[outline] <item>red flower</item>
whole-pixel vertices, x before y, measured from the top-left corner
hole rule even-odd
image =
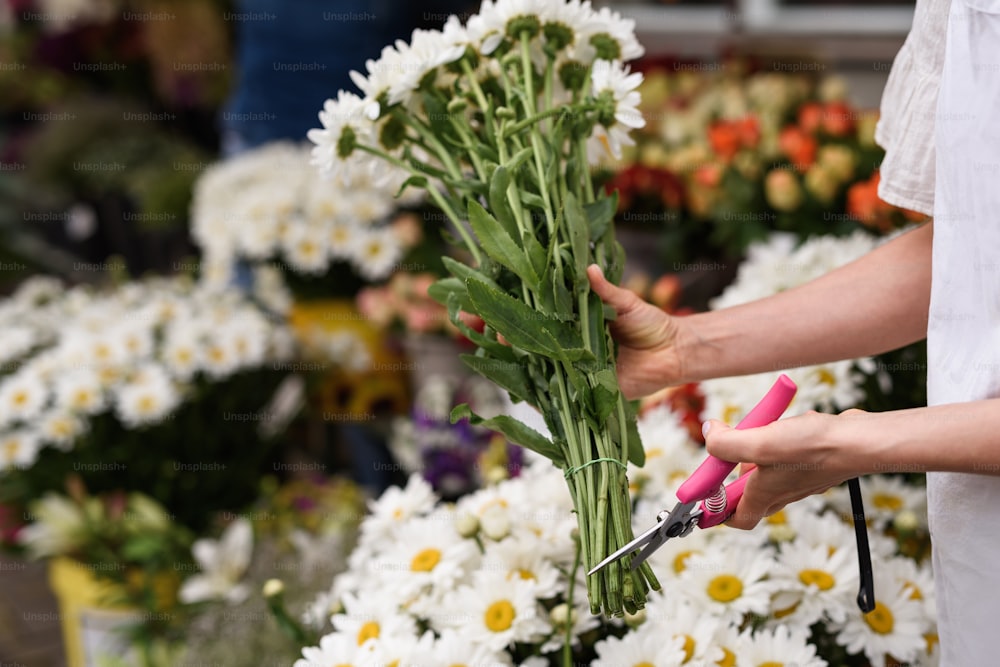
[[[817,144],[813,136],[806,132],[798,126],[793,125],[783,129],[779,136],[779,148],[789,159],[795,168],[799,171],[805,171],[812,165],[815,160]]]
[[[855,124],[855,112],[846,104],[842,102],[831,102],[826,105],[822,114],[822,122],[823,130],[830,135],[840,137],[845,136],[854,132]]]
[[[726,162],[730,161],[740,149],[741,145],[739,130],[735,123],[727,121],[719,121],[712,124],[708,127],[708,137],[709,143],[713,151]]]
[[[823,117],[824,111],[822,105],[816,102],[807,102],[799,109],[798,122],[799,127],[806,132],[811,133],[817,132],[823,121]]]

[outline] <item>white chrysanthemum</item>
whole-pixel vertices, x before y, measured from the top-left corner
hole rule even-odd
[[[249,565],[253,549],[253,530],[250,521],[240,517],[229,525],[218,540],[203,538],[196,541],[192,547],[192,553],[202,572],[192,576],[185,580],[179,592],[179,599],[187,604],[208,600],[223,599],[234,604],[244,601],[250,592],[249,584],[240,582]]]
[[[389,488],[376,500],[369,503],[369,515],[360,527],[362,544],[377,544],[384,540],[390,540],[398,529],[415,517],[426,515],[434,509],[436,498],[430,484],[419,475],[411,475],[404,489],[394,486]]]
[[[166,371],[160,365],[148,364],[136,370],[132,380],[116,388],[115,397],[115,409],[118,417],[129,429],[158,422],[168,415],[180,402],[180,396]]]
[[[160,361],[171,375],[178,380],[188,381],[196,374],[202,364],[203,347],[200,338],[199,332],[183,327],[175,327],[168,331],[162,346]]]
[[[816,410],[830,412],[852,408],[864,400],[866,393],[863,384],[866,374],[873,374],[876,369],[874,361],[869,357],[855,360],[845,360],[789,370],[788,375],[799,386],[800,404],[812,406]],[[864,372],[858,372],[855,368],[856,364]]]
[[[682,663],[687,665],[714,664],[725,655],[717,646],[715,640],[722,627],[729,627],[716,615],[701,613],[686,600],[674,594],[669,586],[650,594],[647,600],[647,605],[643,612],[645,619],[640,627],[640,632],[645,632],[680,642]]]
[[[450,628],[466,637],[473,643],[494,650],[500,650],[516,642],[535,642],[540,640],[548,630],[548,624],[541,616],[531,583],[520,580],[509,580],[505,575],[479,572],[470,585],[460,588],[453,593],[452,604],[434,611],[429,617],[430,624],[436,629]]]
[[[329,261],[329,252],[324,235],[317,233],[304,224],[293,224],[288,226],[282,239],[283,253],[289,264],[297,273],[310,274],[321,274],[327,270]]]
[[[102,411],[106,405],[103,383],[100,376],[93,370],[86,368],[79,368],[57,378],[55,387],[56,403],[58,407],[81,414],[91,415]]]
[[[791,627],[783,625],[770,629],[761,629],[751,635],[748,630],[741,635],[738,645],[738,664],[757,665],[794,665],[798,667],[826,667],[826,661],[816,655],[816,646],[809,643],[808,629],[803,627]]]
[[[312,163],[327,173],[334,174],[349,173],[355,169],[370,170],[372,163],[367,154],[357,149],[357,143],[371,145],[374,137],[374,126],[372,120],[372,110],[369,102],[352,93],[340,90],[336,100],[328,99],[319,115],[323,129],[310,129],[307,134],[308,139],[316,145],[312,150]]]
[[[552,598],[564,591],[566,584],[554,563],[546,557],[544,549],[540,548],[539,539],[528,533],[489,545],[478,569],[502,573],[509,579],[520,579],[530,582],[535,588],[535,597],[539,599]]]
[[[37,418],[38,426],[38,434],[41,440],[60,449],[68,449],[79,435],[84,432],[86,426],[85,422],[73,413],[56,409],[43,413]]]
[[[613,62],[599,60],[594,63],[591,75],[593,96],[608,105],[613,105],[613,115],[599,119],[588,142],[588,158],[591,163],[595,163],[608,155],[620,160],[622,145],[630,146],[635,144],[629,133],[633,129],[645,126],[645,120],[637,108],[641,97],[636,89],[643,79],[642,73],[629,73],[629,69],[617,61]]]
[[[356,235],[352,245],[351,253],[353,264],[360,275],[368,280],[378,280],[386,278],[398,264],[403,254],[403,248],[391,229],[387,228],[360,230]]]
[[[342,601],[344,611],[333,616],[332,623],[336,631],[353,638],[360,645],[373,640],[415,635],[418,628],[413,617],[400,611],[396,605],[390,604],[384,599],[373,596],[347,594]]]
[[[635,19],[621,17],[620,13],[605,6],[600,8],[584,27],[584,32],[578,40],[574,56],[582,62],[590,62],[595,59],[629,61],[639,58],[646,52],[635,36]]]
[[[381,553],[374,557],[371,569],[385,580],[380,585],[392,592],[400,602],[411,605],[420,598],[425,605],[429,602],[438,603],[444,595],[452,590],[478,562],[479,554],[474,542],[460,537],[455,530],[448,514],[440,511],[418,519],[413,519],[398,528],[391,541],[383,547]]]
[[[375,120],[381,111],[380,104],[383,100],[387,102],[390,90],[398,87],[398,82],[404,74],[408,64],[404,55],[393,45],[384,46],[378,60],[370,59],[366,61],[366,75],[352,70],[349,74],[354,83],[364,95],[365,113],[370,120]]]
[[[302,649],[303,658],[296,660],[292,667],[329,667],[333,666],[358,667],[376,667],[376,660],[377,646],[372,642],[367,642],[359,646],[353,637],[338,633],[331,633],[321,638],[318,647],[306,647]]]
[[[221,380],[230,376],[239,369],[240,357],[232,341],[218,332],[212,332],[203,339],[202,358],[202,367],[209,377],[215,380]]]
[[[897,516],[904,512],[909,512],[917,518],[917,526],[927,527],[927,503],[926,490],[922,487],[906,483],[901,477],[890,475],[868,475],[859,480],[867,518],[880,528],[889,526]]]
[[[16,429],[0,434],[0,472],[12,468],[28,468],[36,461],[41,442],[36,432],[26,429]]]
[[[849,549],[839,549],[831,553],[826,546],[810,546],[801,542],[794,542],[782,546],[771,576],[777,588],[777,597],[783,594],[787,601],[774,609],[777,613],[776,624],[792,623],[806,628],[825,617],[837,622],[842,622],[848,614],[856,610],[855,601],[858,585],[857,560]]]
[[[412,34],[410,44],[397,42],[396,47],[407,66],[395,80],[389,90],[389,104],[406,103],[425,77],[442,66],[459,59],[465,53],[465,47],[460,40],[456,42],[449,41],[457,35],[452,31],[447,37],[442,31],[415,29]]]
[[[49,393],[47,387],[35,373],[24,369],[7,379],[0,387],[0,423],[28,422],[38,415],[46,405]]]
[[[768,612],[773,584],[766,580],[773,560],[773,553],[769,550],[760,550],[751,553],[719,545],[703,554],[692,554],[685,562],[684,570],[678,579],[676,591],[690,601],[696,608],[737,623],[747,613],[764,614]]]
[[[866,614],[848,614],[846,621],[837,633],[837,641],[851,653],[863,652],[873,664],[883,664],[888,655],[899,661],[908,662],[927,650],[925,635],[930,631],[930,621],[924,613],[922,601],[914,598],[912,589],[899,583],[899,579],[893,571],[894,563],[874,562],[874,576],[878,586],[875,610]]]
[[[683,640],[677,636],[669,640],[663,635],[648,628],[652,626],[643,625],[637,630],[627,633],[622,638],[608,637],[597,642],[595,648],[598,658],[591,663],[593,667],[620,667],[626,665],[633,666],[637,665],[657,667],[670,667],[683,665],[685,658],[685,653],[683,649]]]
[[[36,344],[36,333],[31,327],[15,325],[6,325],[0,332],[0,364],[6,364],[27,352]]]

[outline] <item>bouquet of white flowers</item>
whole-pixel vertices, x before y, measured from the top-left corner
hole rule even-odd
[[[466,418],[499,431],[511,440],[542,454],[564,471],[578,519],[582,560],[586,570],[632,539],[626,468],[629,461],[640,464],[644,457],[632,406],[620,393],[615,366],[615,345],[608,332],[604,306],[588,285],[586,266],[596,262],[613,282],[620,279],[625,255],[614,235],[615,198],[594,190],[588,165],[608,154],[617,156],[631,129],[643,125],[635,89],[642,79],[622,64],[644,52],[633,34],[634,23],[605,8],[595,12],[588,2],[489,0],[463,25],[452,16],[441,31],[415,30],[411,42],[385,47],[379,60],[367,62],[367,74],[351,73],[363,96],[341,90],[319,113],[323,128],[310,131],[315,163],[337,174],[375,173],[389,163],[411,174],[404,185],[422,188],[450,220],[451,239],[469,261],[444,260],[451,275],[434,285],[431,295],[447,306],[451,320],[479,349],[462,358],[469,366],[544,414],[550,438],[505,415],[483,420],[465,406],[456,407],[451,419]],[[643,608],[648,591],[659,586],[648,565],[634,572],[617,562],[586,580],[592,611],[617,616]],[[481,316],[487,328],[481,333],[467,326],[461,312]]]

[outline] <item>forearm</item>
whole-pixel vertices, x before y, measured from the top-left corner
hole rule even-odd
[[[923,339],[926,333],[930,289],[932,226],[928,223],[889,242],[863,257],[805,285],[744,305],[683,318],[678,344],[684,379],[690,381],[768,371],[877,354]]]
[[[1000,475],[1000,399],[984,400],[878,413],[850,412],[839,416],[834,422],[832,438],[837,445],[838,459],[856,461],[856,474],[879,472],[957,472]]]

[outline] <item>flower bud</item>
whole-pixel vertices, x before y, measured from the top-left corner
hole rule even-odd
[[[455,523],[456,532],[464,538],[472,538],[480,531],[480,524],[479,520],[475,515],[468,513],[463,513],[456,518]]]
[[[795,539],[797,534],[793,527],[786,524],[778,524],[769,527],[769,540],[775,543],[789,542]]]
[[[647,619],[647,613],[644,607],[633,613],[625,612],[624,620],[626,624],[633,629],[643,624]]]
[[[920,526],[920,522],[915,512],[911,510],[902,510],[893,518],[893,525],[896,530],[901,533],[908,533],[914,531]]]
[[[805,176],[805,185],[808,192],[825,204],[830,204],[836,195],[838,187],[837,179],[833,175],[830,170],[819,164],[811,166]]]
[[[769,204],[777,210],[788,212],[797,209],[802,201],[802,189],[795,174],[786,169],[777,168],[768,173],[765,179],[765,196]]]
[[[272,598],[280,595],[284,592],[285,588],[283,581],[273,578],[266,581],[262,589],[262,593],[265,598]]]
[[[495,111],[495,117],[500,120],[513,120],[517,118],[517,115],[514,111],[507,107],[498,107]]]
[[[501,540],[509,535],[511,527],[509,518],[504,510],[497,506],[492,506],[484,512],[480,519],[481,530],[485,536],[495,541]]]
[[[576,622],[577,618],[576,610],[571,608],[565,603],[561,603],[552,608],[549,614],[552,625],[559,630],[565,630],[568,626],[572,626]]]
[[[456,97],[449,101],[447,105],[447,110],[449,114],[458,114],[465,110],[468,106],[468,102],[462,97]]]

